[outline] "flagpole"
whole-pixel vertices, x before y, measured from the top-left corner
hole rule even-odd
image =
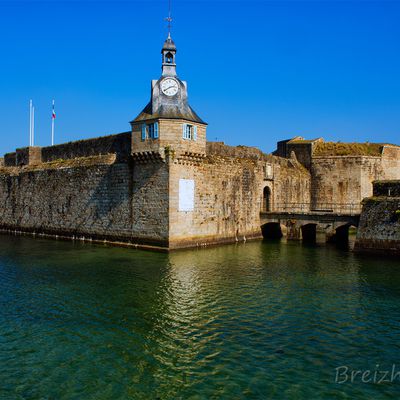
[[[30,100],[30,114],[29,118],[30,116],[29,125],[29,146],[31,146],[32,142],[32,100]]]
[[[53,99],[52,106],[52,125],[51,140],[51,144],[53,147],[54,143],[54,129],[55,121],[55,117],[54,108],[55,102]]]
[[[31,146],[34,146],[34,138],[35,122],[35,108],[33,105],[32,110],[32,142]]]

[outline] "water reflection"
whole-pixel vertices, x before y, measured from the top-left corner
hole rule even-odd
[[[348,251],[339,251],[335,246],[318,243],[312,246],[298,243],[278,243],[258,242],[168,254],[158,254],[122,249],[3,236],[0,241],[0,362],[8,367],[0,370],[3,398],[158,398],[162,399],[215,398],[321,398],[344,397],[357,398],[397,396],[398,386],[379,387],[354,385],[340,386],[333,384],[334,369],[342,364],[365,369],[375,363],[388,364],[397,362],[400,354],[398,345],[400,278],[399,261],[358,256]]]

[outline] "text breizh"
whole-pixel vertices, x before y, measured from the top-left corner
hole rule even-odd
[[[381,368],[379,364],[377,364],[374,369],[368,369],[362,370],[352,369],[347,366],[342,366],[335,368],[335,383],[339,384],[352,383],[369,383],[376,384],[389,383],[393,383],[396,381],[400,382],[400,369],[394,363],[391,368],[385,369]]]

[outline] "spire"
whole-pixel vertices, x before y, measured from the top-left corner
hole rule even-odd
[[[169,0],[169,12],[168,16],[165,20],[168,22],[168,36],[164,44],[161,52],[162,54],[162,76],[176,76],[176,64],[175,59],[177,50],[174,41],[172,40],[171,33],[172,21],[173,19],[171,15],[171,0]]]
[[[171,33],[172,23],[173,19],[171,13],[171,0],[169,0],[169,8],[168,17],[164,19],[168,22],[168,39],[171,39]]]

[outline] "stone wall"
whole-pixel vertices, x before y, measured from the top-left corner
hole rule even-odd
[[[272,207],[283,202],[292,202],[309,203],[309,190],[310,176],[303,166],[295,161],[273,156],[266,156],[260,150],[252,148],[226,146],[221,143],[209,143],[207,157],[202,161],[182,157],[178,159],[171,160],[169,181],[170,189],[170,248],[234,241],[261,237],[260,213],[263,197],[263,190],[265,186],[271,187]],[[194,211],[179,211],[179,179],[194,180]],[[265,177],[264,168],[265,164],[271,165],[273,176]]]
[[[6,153],[4,156],[4,166],[13,167],[17,165],[16,158],[17,160],[17,156],[16,152],[11,152],[13,153]]]
[[[40,233],[69,237],[83,237],[87,239],[167,246],[168,232],[168,203],[166,199],[166,173],[165,164],[134,165],[130,162],[121,163],[117,161],[117,156],[113,154],[44,163],[36,166],[5,168],[0,169],[0,202],[2,209],[0,216],[0,229]]]
[[[28,147],[17,149],[16,152],[16,165],[18,166],[31,165],[36,165],[41,163],[41,149],[42,148],[34,146],[36,147],[30,146],[32,147]]]
[[[131,150],[131,133],[129,132],[119,134],[77,141],[67,143],[53,146],[45,147],[41,148],[42,158],[42,162],[48,162],[56,160],[61,160],[93,156],[97,155],[116,154],[117,161],[125,161],[129,158]]]
[[[400,255],[400,181],[396,181],[391,184],[393,191],[392,196],[381,196],[382,191],[390,185],[387,182],[381,186],[379,182],[374,182],[374,192],[380,196],[367,198],[363,200],[363,207],[356,239],[355,250],[359,252],[371,252]]]
[[[372,181],[380,177],[382,172],[379,167],[380,161],[380,157],[348,156],[338,156],[334,157],[314,157],[311,169],[312,181],[312,209],[330,209],[333,211],[344,212],[346,207],[353,207],[356,211],[361,211],[361,200],[372,193]]]
[[[276,154],[281,155],[287,158],[291,157],[291,152],[295,153],[296,157],[311,173],[311,210],[327,210],[337,212],[360,212],[362,199],[372,195],[372,181],[380,179],[398,179],[400,175],[400,147],[395,145],[371,143],[344,143],[324,142],[323,139],[305,140],[299,136],[293,139],[279,142]]]
[[[155,139],[148,138],[142,141],[142,127],[143,123],[136,123],[132,124],[132,153],[159,152],[164,158],[164,148],[172,148],[176,154],[192,153],[205,154],[206,150],[206,125],[197,123],[189,123],[197,127],[197,140],[183,139],[183,125],[190,122],[185,120],[177,119],[167,120],[169,119],[159,119],[152,121],[146,121],[149,123],[158,121],[159,125],[159,137]]]
[[[332,209],[339,212],[350,207],[354,210],[361,209],[361,200],[372,195],[373,186],[372,183],[375,180],[388,179],[395,179],[400,177],[400,149],[395,149],[389,153],[390,157],[384,152],[381,157],[367,156],[346,156],[314,157],[312,163],[311,171],[312,179],[312,208],[316,209],[329,207],[332,203]]]
[[[298,161],[304,165],[307,169],[311,168],[313,154],[315,147],[324,140],[322,138],[311,140],[305,140],[301,137],[295,137],[295,138],[278,142],[277,145],[277,149],[274,154],[281,157],[290,158],[293,151],[294,152]]]
[[[159,159],[151,160],[142,160],[141,163],[135,162],[133,170],[133,180],[131,190],[132,201],[133,219],[132,229],[136,237],[140,239],[140,242],[153,244],[168,247],[169,229],[169,200],[168,196],[169,190],[169,173],[167,165]]]
[[[270,206],[274,208],[310,201],[310,173],[295,159],[287,159],[264,154],[258,149],[241,146],[232,147],[219,143],[207,143],[207,155],[171,149],[165,153],[165,159],[153,152],[135,154],[128,160],[125,154],[130,146],[126,134],[114,136],[44,148],[30,148],[18,150],[16,160],[20,160],[17,166],[0,168],[0,203],[2,207],[0,218],[0,228],[5,229],[99,240],[105,240],[174,248],[201,245],[205,243],[220,243],[261,237],[260,217],[264,188],[268,186],[270,193]],[[179,179],[192,179],[195,183],[194,211],[179,211]],[[30,162],[31,154],[40,154],[44,163]],[[82,157],[77,155],[93,153],[97,155]]]
[[[9,167],[33,164],[38,164],[41,162],[47,162],[94,156],[100,155],[115,154],[118,161],[127,161],[131,153],[131,132],[124,133],[77,141],[46,147],[29,147],[18,149],[12,153],[8,153],[4,155],[4,165]]]
[[[272,202],[271,207],[273,211],[304,212],[308,212],[310,207],[311,197],[311,176],[308,170],[294,158],[289,159],[278,157],[271,155],[265,155],[262,162],[272,166],[272,176],[267,177],[271,179],[264,179],[264,186],[270,187],[272,194]]]
[[[112,156],[87,160],[83,158],[74,164],[59,164],[51,166],[43,166],[39,168],[16,168],[10,174],[0,173],[0,201],[3,206],[0,221],[2,227],[31,231],[63,234],[68,235],[98,236],[119,234],[118,236],[130,235],[129,198],[129,185],[126,179],[129,174],[128,164],[114,164]]]

